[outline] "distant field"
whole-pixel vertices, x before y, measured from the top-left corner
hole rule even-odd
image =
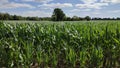
[[[45,68],[51,67],[49,68],[99,68],[103,67],[108,68],[119,68],[120,66],[120,21],[65,21],[61,22],[43,21],[3,21],[5,22],[0,22],[0,67],[11,67],[11,68],[15,67],[26,68],[32,68],[36,67]]]

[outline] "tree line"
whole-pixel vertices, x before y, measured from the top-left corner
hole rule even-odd
[[[11,15],[7,13],[0,13],[0,20],[24,20],[37,21],[81,21],[88,20],[86,21],[95,20],[120,20],[120,17],[114,18],[91,18],[90,16],[82,17],[75,16],[71,17],[67,17],[63,11],[61,11],[63,10],[59,8],[55,8],[51,17],[24,17],[16,15]]]
[[[39,21],[43,21],[41,20],[45,21],[43,20],[48,20],[48,21],[52,19],[49,17],[25,17],[17,15],[11,15],[7,13],[0,13],[0,20],[26,20]]]

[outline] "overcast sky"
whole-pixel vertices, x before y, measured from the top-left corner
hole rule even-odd
[[[120,17],[120,0],[0,0],[0,12],[14,14],[24,16],[32,16],[45,17],[49,17],[51,16],[54,9],[55,8],[60,8],[64,11],[66,15],[71,17],[75,15],[78,16],[82,17],[86,16],[97,17]]]

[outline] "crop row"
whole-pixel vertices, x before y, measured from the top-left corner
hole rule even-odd
[[[111,23],[107,22],[109,23],[100,22],[102,23],[91,23],[93,22],[85,23],[75,23],[69,24],[71,23],[57,24],[56,23],[48,24],[49,25],[42,23],[28,23],[14,24],[0,22],[0,67],[12,67],[10,68],[17,67],[24,68],[34,67],[38,67],[45,68],[49,67],[54,68],[83,68],[87,67],[89,68],[98,67],[96,68],[105,67],[110,68],[115,67],[119,67],[120,65],[120,24],[116,22]]]

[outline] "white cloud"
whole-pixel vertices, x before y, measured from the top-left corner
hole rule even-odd
[[[93,14],[96,15],[102,14],[99,12],[92,12],[91,15]]]
[[[114,10],[112,11],[108,11],[108,13],[120,13],[120,10]]]
[[[96,9],[100,9],[104,6],[109,6],[111,4],[115,4],[120,3],[120,0],[81,0],[80,1],[84,3],[82,4],[76,4],[75,6],[79,8],[87,8]]]
[[[100,9],[104,6],[108,6],[108,3],[95,3],[91,4],[76,4],[75,6],[79,8],[87,8],[96,9]]]
[[[6,3],[8,3],[8,0],[0,0],[0,5]]]
[[[39,11],[41,10],[37,10],[35,11],[31,11],[21,12],[23,13],[19,15],[26,16],[30,16],[33,17],[31,16],[36,17],[36,16],[43,17],[50,17],[51,16],[51,12],[49,13],[50,12]]]
[[[52,4],[47,4],[39,5],[39,7],[45,7],[50,9],[51,8],[65,8],[72,7],[74,6],[70,3],[62,3],[64,4],[58,3],[50,3]]]
[[[77,12],[86,11],[90,11],[92,9],[74,9],[69,12]]]
[[[49,12],[38,10],[33,10],[21,12],[22,11],[17,11],[17,12],[13,10],[13,11],[8,12],[6,11],[0,11],[3,13],[8,13],[12,15],[19,15],[25,17],[29,17],[27,16],[34,17],[51,17],[52,13],[51,11]]]
[[[100,9],[104,6],[108,6],[109,4],[105,2],[103,2],[100,0],[81,0],[80,1],[84,3],[82,4],[76,4],[75,6],[79,8],[83,8],[96,9]]]
[[[47,3],[52,1],[54,0],[21,0],[24,1],[29,1],[38,2]]]
[[[0,5],[0,8],[3,9],[16,8],[21,8],[19,7],[25,8],[23,7],[28,8],[36,8],[34,6],[27,4],[23,3],[25,4],[20,3],[16,3],[13,2],[9,3],[5,3]]]
[[[112,3],[120,3],[120,0],[101,0],[101,2]]]
[[[100,3],[120,3],[120,0],[79,0],[81,1],[85,4],[90,4],[99,2]]]
[[[83,3],[88,4],[94,3],[98,1],[99,0],[81,0]]]

